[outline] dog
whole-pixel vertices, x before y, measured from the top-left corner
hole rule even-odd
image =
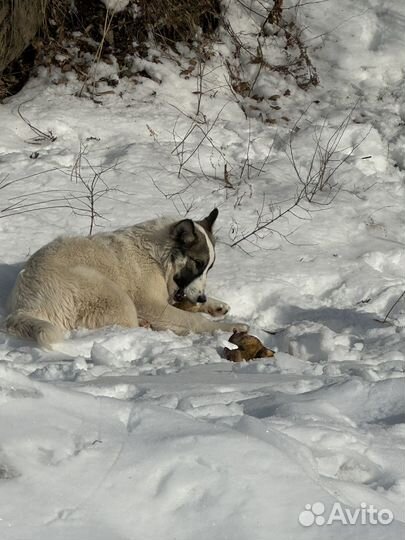
[[[91,329],[112,325],[134,328],[139,326],[139,321],[146,321],[155,330],[171,330],[177,334],[213,332],[217,330],[230,331],[248,331],[248,325],[218,320],[211,320],[195,310],[216,315],[225,315],[230,308],[226,303],[205,296],[207,275],[215,260],[215,242],[212,229],[219,213],[215,208],[209,215],[200,221],[185,219],[177,221],[167,218],[155,219],[107,233],[99,233],[92,236],[59,237],[43,247],[30,257],[19,274],[9,299],[9,314],[5,321],[6,329],[10,334],[35,340],[41,347],[52,348],[53,344],[63,340],[65,332],[80,327]],[[196,306],[190,313],[175,307],[176,301],[186,300]]]

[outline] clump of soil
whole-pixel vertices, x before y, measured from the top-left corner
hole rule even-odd
[[[229,339],[229,342],[237,345],[237,349],[230,349],[227,347],[224,348],[224,354],[225,358],[231,361],[236,362],[248,361],[259,358],[272,357],[274,356],[274,352],[263,345],[263,343],[255,336],[251,335],[246,332],[239,332],[235,331]]]

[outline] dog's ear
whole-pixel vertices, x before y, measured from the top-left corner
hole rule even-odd
[[[218,216],[219,212],[217,208],[214,208],[214,209],[209,215],[199,222],[207,231],[211,233],[212,231],[213,226]]]
[[[190,247],[195,243],[197,238],[193,221],[189,219],[185,219],[173,225],[172,232],[172,238],[180,245],[186,247]]]

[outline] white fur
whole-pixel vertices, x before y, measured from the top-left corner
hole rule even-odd
[[[197,302],[200,296],[206,296],[206,286],[208,270],[214,262],[215,258],[215,252],[214,247],[209,237],[204,228],[200,225],[196,223],[195,226],[204,236],[206,241],[209,252],[209,261],[202,275],[197,278],[185,288],[184,292],[186,297],[193,302]]]
[[[109,233],[103,233],[88,237],[70,237],[58,238],[35,253],[27,262],[23,271],[19,275],[10,297],[10,314],[6,320],[7,331],[12,334],[36,340],[41,346],[48,347],[53,343],[61,340],[65,331],[82,326],[89,328],[97,328],[109,325],[138,327],[138,316],[149,322],[154,330],[169,329],[179,334],[191,332],[213,332],[220,329],[227,331],[248,329],[245,325],[209,320],[201,314],[182,311],[169,303],[175,291],[174,275],[183,268],[186,261],[183,257],[172,260],[173,242],[171,232],[174,221],[158,219]],[[215,250],[204,231],[210,251],[210,265],[213,260]]]

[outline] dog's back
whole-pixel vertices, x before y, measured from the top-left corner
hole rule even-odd
[[[24,268],[19,274],[9,300],[9,309],[11,313],[6,320],[6,329],[10,334],[33,339],[45,347],[62,340],[64,332],[81,325],[90,327],[99,326],[96,320],[91,323],[91,314],[95,318],[108,310],[108,298],[116,295],[117,291],[127,290],[130,280],[132,289],[138,281],[140,270],[136,260],[136,255],[128,240],[118,234],[92,237],[76,237],[58,238],[35,253],[27,262]],[[135,325],[136,311],[133,319],[125,322]]]

